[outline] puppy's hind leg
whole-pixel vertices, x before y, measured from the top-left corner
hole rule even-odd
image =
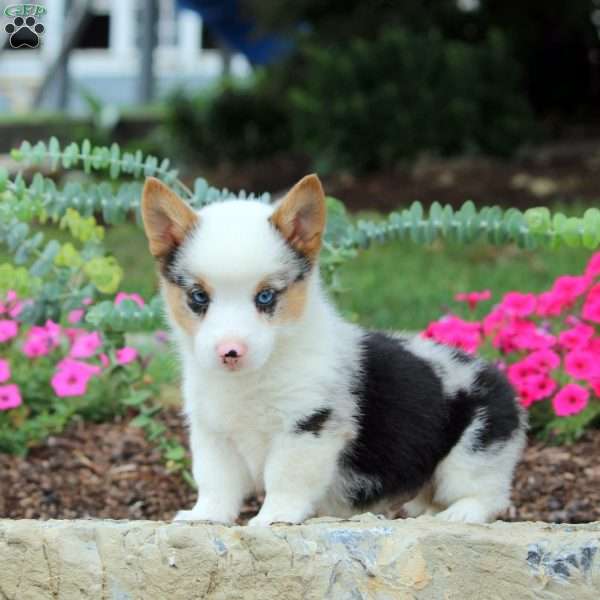
[[[409,501],[403,504],[403,508],[409,518],[417,517],[423,515],[432,515],[437,514],[438,510],[433,503],[433,489],[431,484],[426,484],[419,492],[416,496]]]
[[[520,457],[525,441],[524,429],[517,429],[508,440],[496,442],[486,447],[479,447],[476,442],[476,431],[479,426],[476,420],[465,432],[459,442],[437,468],[434,475],[434,502],[446,507],[435,516],[443,520],[477,523],[490,522],[509,507],[510,501],[510,493],[514,469]]]

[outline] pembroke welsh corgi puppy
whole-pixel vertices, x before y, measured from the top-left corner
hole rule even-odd
[[[200,494],[194,508],[178,512],[176,519],[234,523],[246,496],[265,492],[264,504],[249,525],[268,525],[275,522],[299,523],[318,514],[345,517],[365,511],[379,511],[400,502],[409,516],[432,514],[450,521],[488,522],[508,507],[513,472],[526,440],[526,419],[507,380],[497,369],[480,359],[421,337],[365,330],[340,318],[322,287],[318,261],[326,220],[326,203],[318,176],[303,177],[275,206],[243,199],[213,203],[196,212],[158,179],[148,179],[143,190],[142,214],[150,250],[158,262],[161,288],[182,366],[184,410],[189,425],[194,477]]]

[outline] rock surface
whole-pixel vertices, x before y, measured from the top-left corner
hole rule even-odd
[[[444,523],[430,518],[389,521],[367,515],[348,521],[317,519],[300,526],[279,525],[270,528],[230,527],[201,523],[192,524],[139,521],[56,521],[0,520],[0,596],[1,600],[90,599],[132,600],[249,599],[339,599],[498,600],[557,599],[598,600],[600,596],[600,522],[583,525],[555,525],[540,523],[498,523],[482,526]]]

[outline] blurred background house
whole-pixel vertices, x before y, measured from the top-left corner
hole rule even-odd
[[[204,32],[200,13],[186,8],[177,9],[175,0],[144,1],[124,0],[46,0],[39,3],[47,10],[39,19],[45,27],[38,49],[10,51],[8,38],[4,44],[4,52],[0,53],[0,111],[28,112],[32,107],[61,109],[78,114],[87,107],[79,91],[84,90],[102,102],[119,105],[132,105],[139,102],[148,102],[177,87],[198,88],[213,82],[227,70],[237,76],[245,76],[249,71],[249,64],[243,55],[230,53],[216,45],[214,37]],[[153,82],[140,82],[145,49],[154,48],[152,67]],[[68,48],[67,58],[69,82],[61,73],[59,57],[63,48]],[[2,14],[8,6],[19,6],[16,2],[2,1]],[[4,22],[10,22],[8,16],[4,14]]]
[[[415,199],[459,203],[469,197],[478,202],[527,206],[541,202],[597,198],[600,179],[600,0],[524,0],[518,3],[489,0],[370,0],[38,0],[33,4],[0,0],[0,154],[27,139],[57,137],[64,142],[89,138],[98,145],[116,142],[176,161],[184,173],[208,175],[216,184],[262,191],[280,189],[311,168],[327,178],[329,189],[343,197],[351,207],[388,209]],[[16,14],[31,15],[33,10],[44,29],[37,48],[11,46]]]

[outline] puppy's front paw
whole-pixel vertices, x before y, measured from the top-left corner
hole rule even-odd
[[[205,521],[224,524],[230,524],[234,522],[237,516],[236,512],[224,510],[223,504],[209,499],[200,499],[192,510],[182,510],[177,513],[173,520],[176,521]]]
[[[266,502],[260,512],[248,522],[248,526],[268,526],[275,523],[300,524],[312,513],[308,507],[278,506],[273,506],[274,503],[270,503]]]

